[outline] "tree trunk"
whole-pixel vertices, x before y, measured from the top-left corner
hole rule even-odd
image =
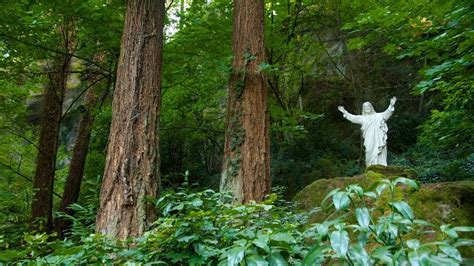
[[[97,101],[97,93],[94,87],[90,87],[85,96],[84,109],[82,112],[77,133],[68,175],[65,185],[64,190],[59,209],[59,211],[72,215],[72,211],[67,207],[72,204],[77,203],[84,171],[84,167],[88,151],[94,117],[94,111]],[[55,222],[56,230],[61,238],[64,236],[64,232],[70,225],[69,221],[58,217]]]
[[[52,228],[52,203],[56,160],[56,156],[59,139],[60,122],[62,114],[62,108],[71,58],[71,55],[60,55],[51,66],[46,67],[49,74],[48,81],[44,95],[42,105],[38,151],[36,169],[33,185],[34,194],[32,201],[32,216],[36,229],[46,231]],[[68,31],[63,32],[70,37]]]
[[[233,31],[233,50],[232,73],[230,77],[226,124],[223,170],[221,180],[221,191],[232,191],[234,198],[234,202],[245,203],[253,200],[260,202],[270,191],[270,182],[269,129],[269,122],[267,106],[267,92],[265,74],[259,70],[259,65],[265,62],[264,43],[264,0],[234,0]]]
[[[149,225],[156,217],[153,205],[145,203],[145,197],[157,197],[159,193],[159,141],[158,128],[159,120],[161,69],[163,41],[163,29],[165,10],[165,0],[128,0],[124,31],[122,38],[121,51],[118,67],[116,87],[114,93],[111,128],[110,133],[104,174],[100,196],[100,206],[97,217],[96,226],[96,232],[121,239],[142,235]]]

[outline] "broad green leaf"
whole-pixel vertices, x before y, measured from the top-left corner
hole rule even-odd
[[[370,235],[366,232],[363,232],[363,231],[358,235],[357,239],[358,243],[359,246],[364,247],[365,247],[369,239],[368,236]]]
[[[275,252],[271,254],[269,260],[269,265],[272,266],[284,266],[288,265],[287,261],[285,259],[281,254]]]
[[[410,265],[415,266],[421,266],[422,257],[416,252],[410,252],[409,251],[408,256],[409,259]]]
[[[334,194],[333,199],[333,203],[337,211],[338,210],[343,210],[348,208],[349,206],[350,200],[347,192],[338,192]]]
[[[187,243],[191,241],[192,240],[198,239],[197,238],[197,236],[193,235],[189,236],[183,236],[176,239],[177,241],[181,242],[185,242]]]
[[[195,245],[195,250],[199,256],[206,258],[207,257],[214,256],[221,253],[220,252],[220,251],[214,247],[203,244],[199,244]]]
[[[435,265],[452,266],[458,266],[459,264],[457,261],[451,258],[436,256],[428,256],[430,257],[426,258],[427,265]]]
[[[377,194],[371,191],[367,191],[369,192],[365,192],[364,195],[368,197],[370,197],[376,199],[378,198]]]
[[[363,188],[358,185],[354,184],[347,187],[347,189],[348,192],[355,192],[360,199],[362,197],[364,193]]]
[[[370,261],[369,256],[366,250],[362,247],[358,245],[352,246],[354,247],[349,248],[348,255],[352,261],[359,262],[356,264],[361,265],[370,265]]]
[[[470,226],[460,226],[452,228],[454,230],[458,232],[474,232],[474,227]]]
[[[421,225],[426,226],[434,227],[435,225],[426,221],[417,219],[416,218],[413,222],[413,223]]]
[[[379,197],[388,186],[387,184],[383,183],[379,185],[376,188],[377,195],[379,195]]]
[[[317,232],[320,236],[324,236],[328,234],[328,229],[329,229],[327,224],[325,223],[320,224],[322,223],[318,224],[316,224],[315,227],[317,231]]]
[[[233,242],[234,246],[236,245],[241,246],[246,246],[248,242],[246,239],[239,239]]]
[[[165,217],[169,212],[173,206],[173,202],[172,204],[171,202],[167,204],[162,212],[162,213]]]
[[[240,247],[235,247],[231,249],[227,252],[227,259],[228,265],[234,266],[235,265],[239,265],[239,263],[243,260],[245,252],[245,247],[244,247],[238,246]]]
[[[178,210],[178,211],[183,209],[184,207],[184,203],[179,203],[179,204],[172,208],[172,210]]]
[[[447,225],[441,225],[440,227],[441,231],[450,237],[454,239],[460,238],[459,237],[459,236],[456,231],[452,228],[451,228],[449,224]]]
[[[416,87],[419,91],[419,94],[422,94],[426,92],[432,86],[434,81],[432,80],[422,80],[424,81],[420,81]]]
[[[398,201],[396,202],[390,203],[395,209],[395,210],[405,218],[410,219],[408,220],[413,221],[414,217],[413,212],[409,205],[406,202],[402,201]]]
[[[407,246],[412,249],[417,250],[420,246],[420,242],[416,239],[413,239],[406,241]]]
[[[261,235],[252,241],[252,242],[254,245],[258,247],[263,249],[264,250],[269,253],[270,251],[270,247],[269,249],[267,242],[268,244],[269,236],[267,235]]]
[[[326,205],[326,200],[327,200],[335,194],[341,189],[337,188],[329,192],[323,200],[322,200],[321,205],[324,209],[325,203]]]
[[[452,245],[456,247],[465,246],[474,246],[474,240],[470,239],[457,239],[455,243]]]
[[[267,266],[268,264],[268,263],[263,256],[257,255],[252,255],[247,257],[246,258],[246,262],[248,266]]]
[[[270,240],[271,239],[275,241],[279,241],[284,242],[291,244],[295,243],[296,241],[296,239],[288,233],[278,233],[270,236]]]
[[[192,201],[192,205],[195,207],[199,207],[203,205],[203,201],[201,199],[197,198]]]
[[[341,257],[345,256],[348,250],[349,240],[349,236],[347,232],[345,231],[335,231],[330,234],[330,242],[333,249],[336,253],[338,255]]]
[[[439,247],[441,251],[450,257],[455,259],[460,262],[462,261],[462,259],[461,255],[458,250],[454,247],[449,245],[440,245]]]
[[[425,71],[425,75],[430,76],[432,76],[436,74],[439,74],[439,72],[443,72],[449,69],[454,64],[450,61],[447,61],[439,65],[437,65]]]
[[[419,190],[419,186],[416,181],[403,177],[398,177],[394,182],[395,186],[396,185],[399,183],[401,183],[411,187],[416,190]]]
[[[369,255],[373,258],[380,260],[382,263],[390,265],[394,263],[393,262],[391,251],[390,250],[394,247],[390,246],[382,246],[377,248]]]
[[[356,211],[356,217],[359,224],[362,228],[368,229],[368,227],[370,223],[370,218],[369,213],[367,208],[357,208]]]
[[[324,249],[328,248],[327,247],[323,245],[316,245],[309,250],[304,259],[302,264],[305,266],[308,265],[315,265],[324,261]]]
[[[390,223],[389,225],[388,223],[388,226],[386,230],[387,233],[391,234],[394,239],[398,237],[398,233],[399,229],[396,225]]]

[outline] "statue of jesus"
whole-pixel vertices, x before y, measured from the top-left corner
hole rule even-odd
[[[384,112],[380,113],[376,113],[371,103],[367,102],[363,103],[362,108],[362,115],[353,115],[346,111],[343,106],[338,106],[338,110],[343,113],[344,118],[353,123],[360,124],[363,138],[364,140],[366,166],[375,165],[377,164],[387,166],[387,136],[388,128],[386,122],[391,116],[395,108],[394,108],[397,98],[393,97],[390,101],[390,104]]]

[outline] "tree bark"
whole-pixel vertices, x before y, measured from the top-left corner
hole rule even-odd
[[[40,133],[36,169],[33,184],[34,194],[32,200],[32,217],[34,221],[34,226],[37,230],[44,231],[49,231],[52,227],[52,204],[53,192],[57,150],[59,139],[60,122],[62,115],[62,107],[67,83],[68,73],[71,61],[71,57],[69,53],[74,39],[74,32],[66,27],[61,27],[59,31],[63,38],[65,50],[68,54],[59,55],[54,61],[52,65],[47,65],[48,81],[43,98],[40,127]]]
[[[77,133],[68,175],[66,181],[63,194],[60,205],[59,211],[71,215],[72,211],[68,207],[72,204],[77,203],[79,196],[81,184],[83,176],[85,163],[88,151],[94,117],[94,111],[98,99],[97,95],[96,88],[90,87],[86,93],[82,112]],[[60,238],[64,237],[64,231],[70,227],[70,222],[61,218],[57,218],[55,222],[55,228]]]
[[[96,222],[96,232],[116,238],[123,239],[142,235],[149,225],[156,217],[154,206],[145,202],[145,197],[157,197],[159,193],[159,141],[158,128],[159,120],[161,69],[163,41],[163,29],[165,10],[165,0],[128,0],[125,23],[113,102],[112,119],[104,174],[100,196],[100,205]]]
[[[264,0],[234,0],[233,27],[233,52],[232,71],[229,84],[229,90],[227,111],[223,170],[221,180],[221,191],[231,191],[234,197],[234,202],[245,203],[253,200],[259,202],[270,192],[270,183],[269,122],[267,104],[267,96],[266,79],[263,72],[259,70],[259,65],[265,62],[264,37]]]

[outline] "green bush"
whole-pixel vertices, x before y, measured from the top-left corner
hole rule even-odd
[[[196,193],[187,193],[184,189],[175,193],[167,194],[158,201],[157,206],[163,216],[155,222],[155,228],[145,234],[139,243],[138,247],[143,253],[154,254],[149,257],[153,260],[157,259],[172,263],[205,263],[231,265],[245,262],[250,265],[265,261],[297,263],[301,262],[304,245],[300,240],[303,226],[307,219],[307,215],[295,213],[292,205],[286,202],[277,201],[277,194],[272,194],[267,201],[260,204],[234,205],[228,203],[227,196],[210,190]]]
[[[185,187],[168,193],[154,203],[161,216],[142,237],[125,241],[113,241],[102,236],[88,233],[91,226],[87,218],[72,218],[76,223],[74,236],[81,237],[77,240],[54,240],[55,235],[39,234],[35,235],[25,234],[22,246],[0,252],[0,261],[26,263],[81,264],[97,264],[146,263],[182,265],[303,265],[326,264],[361,265],[386,264],[391,265],[405,264],[418,265],[458,265],[463,261],[458,248],[474,244],[467,234],[474,231],[474,227],[452,227],[448,225],[437,226],[415,218],[412,210],[407,203],[396,198],[395,187],[400,185],[418,190],[418,183],[405,177],[392,180],[381,180],[366,190],[356,184],[331,191],[319,207],[309,212],[297,213],[294,204],[281,200],[277,193],[272,194],[261,204],[231,205],[229,196],[209,190],[194,192]],[[319,212],[326,218],[321,222],[309,224],[308,216]],[[76,208],[86,217],[91,216],[87,208]],[[432,238],[420,237],[427,234]]]
[[[465,158],[458,158],[455,153],[449,150],[445,150],[441,151],[419,145],[409,149],[404,153],[393,157],[390,164],[414,169],[419,177],[416,179],[423,183],[431,183],[455,181],[469,179],[474,176],[474,152]]]
[[[304,264],[341,262],[345,264],[354,265],[458,265],[463,261],[461,255],[457,248],[463,246],[472,246],[474,242],[470,239],[460,238],[460,232],[474,232],[474,227],[452,227],[448,225],[437,226],[422,220],[415,219],[413,211],[406,202],[397,200],[396,192],[396,186],[400,184],[413,189],[419,189],[418,183],[410,179],[401,177],[392,181],[385,179],[378,181],[366,191],[358,185],[350,185],[345,190],[337,189],[331,191],[322,203],[322,210],[330,213],[323,222],[314,224],[304,233],[304,237],[316,239],[316,244],[305,256]],[[419,239],[428,239],[422,235],[430,235],[430,239],[438,239],[440,240],[421,243]]]

